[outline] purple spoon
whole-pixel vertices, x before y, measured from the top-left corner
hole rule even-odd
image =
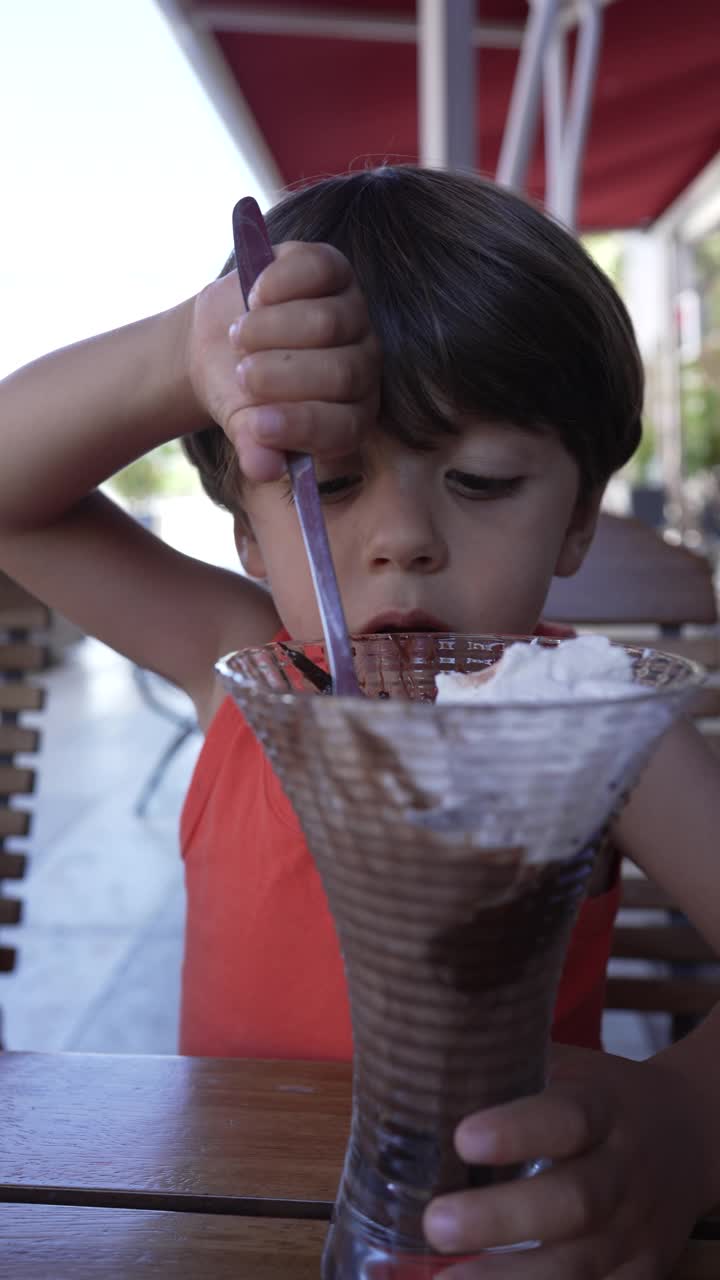
[[[342,696],[363,696],[356,677],[348,632],[328,540],[312,458],[309,454],[293,452],[286,455],[289,474],[319,610],[332,681],[332,693]],[[250,291],[258,276],[275,259],[262,214],[254,197],[245,197],[236,204],[233,211],[233,231],[236,262],[240,285],[246,307]]]

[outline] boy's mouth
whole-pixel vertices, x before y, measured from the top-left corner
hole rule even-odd
[[[409,632],[443,633],[453,630],[446,622],[432,615],[419,611],[413,611],[406,613],[393,611],[373,616],[356,634],[400,633]]]

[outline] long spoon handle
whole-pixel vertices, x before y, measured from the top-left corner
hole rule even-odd
[[[287,453],[288,469],[318,605],[333,686],[333,693],[346,696],[361,695],[355,672],[350,641],[325,526],[312,457],[306,453]],[[250,196],[238,201],[233,211],[233,230],[237,270],[246,307],[250,291],[258,276],[275,258],[262,214],[256,201]]]

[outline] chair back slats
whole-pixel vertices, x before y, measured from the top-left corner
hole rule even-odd
[[[43,709],[45,698],[45,691],[38,686],[26,684],[22,682],[9,682],[0,685],[0,712],[13,713],[24,711],[39,711]]]
[[[622,895],[621,904],[622,908],[632,910],[671,910],[671,904],[667,894],[650,880],[640,876],[626,876],[622,882]]]
[[[30,829],[31,815],[27,810],[13,808],[0,804],[0,840],[10,837],[24,837],[28,835]]]
[[[2,617],[2,630],[6,632],[27,633],[46,630],[49,623],[49,612],[45,605],[36,600],[15,583],[0,572],[0,613]]]
[[[716,953],[690,925],[679,923],[653,925],[617,925],[613,939],[612,954],[618,958],[651,959],[666,963],[681,964],[709,964],[718,963]]]
[[[32,821],[29,808],[13,806],[14,797],[28,797],[34,791],[35,773],[25,762],[16,764],[15,755],[35,754],[40,747],[40,734],[36,728],[22,723],[23,713],[40,711],[44,707],[45,691],[27,680],[28,673],[43,669],[47,664],[47,648],[35,641],[32,633],[48,629],[49,611],[10,579],[0,573],[0,927],[15,926],[21,922],[23,905],[19,897],[4,894],[4,881],[19,881],[24,874],[27,860],[23,852],[5,847],[5,840],[26,837]],[[0,972],[9,973],[15,966],[16,950],[4,938],[0,950]]]
[[[12,852],[0,849],[0,879],[17,880],[22,879],[25,873],[27,865],[27,855],[20,852]]]
[[[622,642],[661,649],[698,662],[709,675],[688,709],[714,751],[720,751],[720,632],[712,567],[704,556],[667,542],[657,533],[637,520],[602,513],[595,538],[581,570],[571,578],[554,580],[543,610],[545,618],[611,633]],[[645,878],[627,875],[623,882],[622,913],[614,934],[606,1004],[609,1009],[671,1013],[675,1039],[720,999],[720,964],[712,950],[686,920],[664,892]],[[627,972],[643,962],[644,975]],[[641,625],[646,630],[639,636],[632,631]]]
[[[715,952],[674,906],[666,893],[643,875],[630,874],[623,876],[621,914],[613,935],[610,972],[607,985],[606,1005],[608,1009],[669,1013],[672,1017],[673,1037],[677,1038],[687,1030],[697,1018],[705,1015],[720,997],[720,962]],[[644,972],[638,975],[617,971],[628,961],[642,961]]]
[[[573,623],[596,630],[611,629],[624,643],[656,647],[697,662],[709,672],[709,682],[700,690],[687,711],[695,719],[720,718],[720,632],[712,568],[706,558],[683,547],[668,544],[656,532],[636,520],[601,513],[595,539],[581,570],[571,578],[554,580],[544,608],[544,616],[551,620]],[[652,634],[635,635],[631,629],[639,624],[653,628]],[[689,634],[683,629],[690,625],[714,628]]]
[[[0,925],[16,925],[20,923],[22,918],[22,902],[18,899],[8,898],[0,895]]]
[[[715,719],[720,716],[720,688],[712,685],[706,685],[698,691],[697,695],[691,701],[688,712],[694,719]]]
[[[0,765],[0,798],[16,795],[27,795],[33,792],[35,784],[35,772],[31,768]]]
[[[40,744],[40,735],[38,730],[15,723],[0,723],[0,757],[12,756],[17,753],[26,754],[36,754]]]
[[[706,1015],[720,1000],[720,981],[700,981],[695,976],[686,978],[674,977],[652,979],[612,976],[608,979],[606,991],[606,1008],[613,1010],[628,1010],[642,1012],[668,1012],[674,1015]]]
[[[711,568],[706,558],[681,546],[670,545],[653,530],[638,520],[601,513],[593,543],[579,572],[572,577],[554,579],[544,610],[546,618],[586,625],[606,625],[614,623],[665,625],[688,624],[711,625],[717,621],[717,608]]]
[[[633,633],[632,629],[622,625],[621,638],[624,644],[634,645],[641,648],[648,645],[694,661],[710,671],[717,671],[720,667],[720,632],[708,631],[686,634],[681,630],[676,633],[657,628],[651,636]]]
[[[28,642],[17,642],[13,643],[0,643],[0,671],[5,673],[16,672],[31,672],[41,670],[47,664],[48,656],[48,648],[44,646]]]

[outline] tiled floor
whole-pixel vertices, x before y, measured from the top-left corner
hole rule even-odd
[[[182,799],[201,743],[198,735],[190,739],[172,764],[143,819],[132,812],[143,782],[175,729],[142,702],[129,664],[95,641],[86,641],[68,651],[65,663],[47,675],[48,703],[42,718],[43,736],[29,874],[18,889],[26,901],[23,927],[6,931],[19,949],[19,966],[13,974],[0,977],[0,1006],[3,1010],[6,1047],[16,1049],[167,1053],[176,1051],[184,898],[177,828]],[[607,1020],[607,1047],[639,1059],[652,1052],[663,1029],[631,1015],[617,1014]]]

